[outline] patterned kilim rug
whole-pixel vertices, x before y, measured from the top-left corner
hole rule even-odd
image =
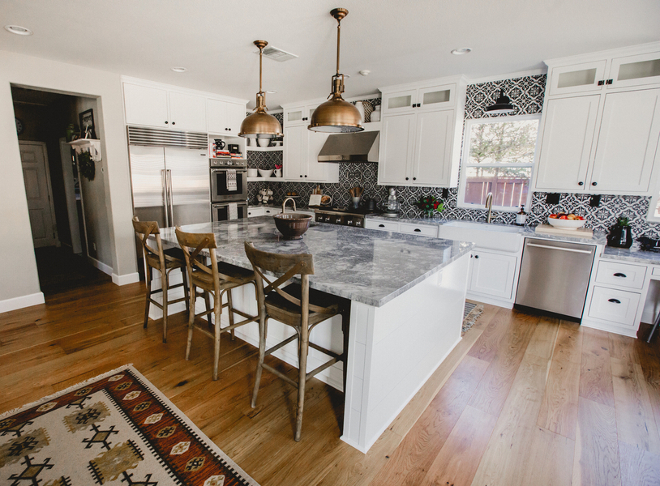
[[[462,327],[462,335],[466,333],[476,322],[483,312],[484,308],[483,305],[467,302],[465,302],[464,317]]]
[[[17,410],[0,415],[0,485],[74,486],[101,485],[143,486],[176,485],[214,486],[259,485],[229,458],[156,388],[129,364]]]

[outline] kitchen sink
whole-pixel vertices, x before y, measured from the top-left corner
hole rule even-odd
[[[517,252],[521,249],[523,238],[518,227],[465,221],[450,221],[439,226],[439,238],[474,242],[478,248],[512,252]]]

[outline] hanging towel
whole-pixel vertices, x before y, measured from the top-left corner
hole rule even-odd
[[[227,191],[237,191],[237,187],[236,170],[234,169],[227,169],[226,172],[226,183]]]
[[[234,220],[238,219],[238,212],[237,203],[232,203],[228,204],[228,215],[229,215],[228,219],[230,220]]]

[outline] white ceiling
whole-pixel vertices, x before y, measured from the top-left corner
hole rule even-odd
[[[0,31],[0,49],[87,66],[136,77],[253,100],[258,87],[258,59],[251,41],[264,38],[272,45],[299,55],[298,59],[282,63],[264,59],[264,89],[278,91],[266,98],[271,109],[283,103],[325,97],[330,91],[330,79],[335,67],[336,22],[328,13],[334,7],[346,7],[350,13],[342,23],[341,71],[348,75],[346,97],[377,92],[378,87],[456,74],[477,78],[542,68],[542,60],[660,40],[660,0],[407,0],[147,0],[0,0],[0,25],[15,24],[34,30],[34,36],[24,37]],[[470,46],[474,52],[463,56],[450,55],[451,48]],[[189,71],[178,75],[169,68],[184,65]],[[357,72],[365,68],[372,74],[363,78]]]

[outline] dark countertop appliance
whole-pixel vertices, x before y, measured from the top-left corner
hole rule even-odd
[[[381,212],[373,208],[373,210],[366,207],[361,207],[356,209],[344,207],[335,207],[331,208],[315,209],[315,221],[319,222],[364,228],[365,215],[370,214],[378,214]]]

